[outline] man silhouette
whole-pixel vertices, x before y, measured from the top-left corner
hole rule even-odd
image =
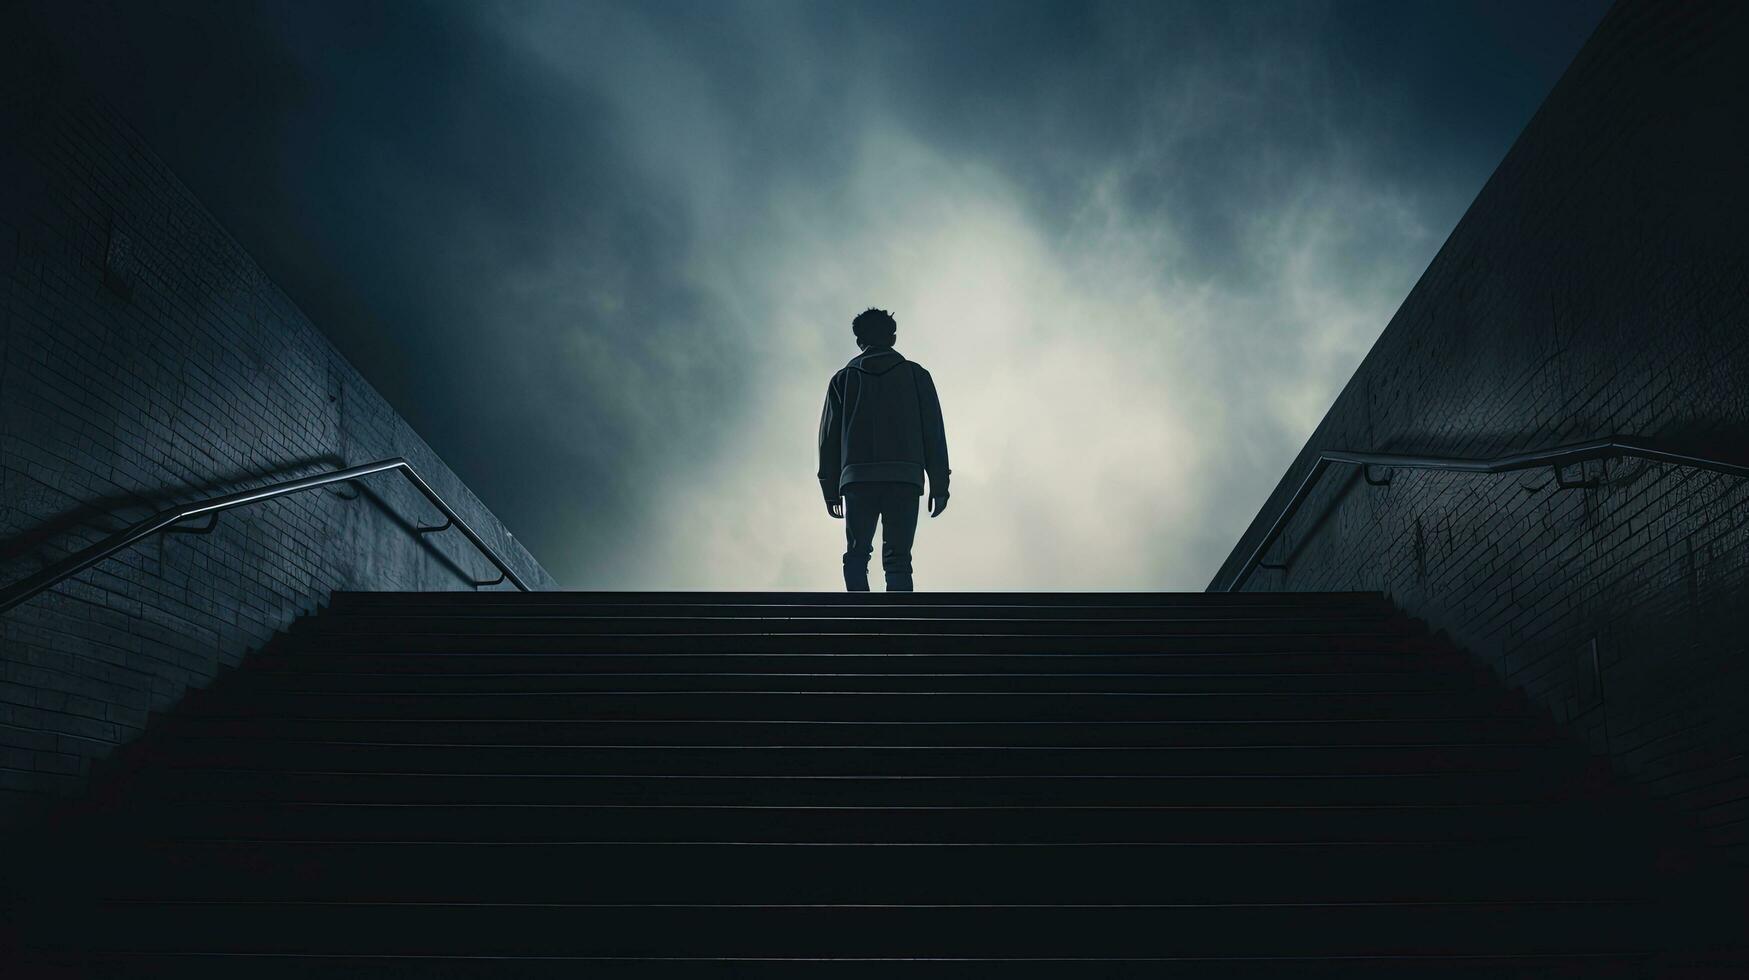
[[[847,550],[843,556],[844,580],[849,591],[869,591],[868,568],[877,520],[882,526],[882,562],[888,592],[908,592],[913,590],[911,551],[927,472],[931,517],[939,516],[947,506],[949,470],[944,428],[938,396],[928,371],[894,351],[897,324],[889,312],[871,307],[853,319],[852,328],[862,352],[836,373],[829,384],[819,430],[819,478],[829,515],[846,520]]]

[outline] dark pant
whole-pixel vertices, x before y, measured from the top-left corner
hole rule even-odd
[[[869,591],[868,569],[877,519],[882,525],[882,562],[888,592],[912,592],[912,547],[919,516],[921,488],[913,484],[898,482],[851,483],[843,487],[846,532],[848,549],[843,557],[844,577],[848,591]]]

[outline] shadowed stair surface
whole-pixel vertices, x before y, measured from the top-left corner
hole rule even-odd
[[[161,720],[98,775],[91,801],[58,817],[52,833],[9,862],[11,973],[22,976],[181,977],[818,976],[1625,977],[1738,975],[1739,904],[1677,823],[1638,799],[1483,670],[1371,594],[346,594]]]

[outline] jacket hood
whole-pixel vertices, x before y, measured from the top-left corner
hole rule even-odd
[[[901,354],[891,348],[876,348],[865,352],[850,360],[846,368],[858,370],[871,375],[880,375],[886,373],[906,361]]]

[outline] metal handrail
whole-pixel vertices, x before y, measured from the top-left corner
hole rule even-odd
[[[424,481],[404,457],[393,458],[194,502],[165,510],[67,557],[0,591],[1,614],[65,579],[154,534],[177,531],[210,532],[222,511],[332,484],[359,480],[365,477],[393,470],[398,471],[444,515],[443,525],[417,527],[420,533],[456,528],[501,571],[499,578],[476,586],[496,585],[507,580],[524,593],[532,590],[488,544]],[[196,528],[177,527],[184,521],[203,516],[210,516],[207,526]]]
[[[1740,477],[1749,477],[1749,465],[1673,451],[1633,437],[1613,436],[1605,439],[1488,459],[1477,459],[1337,450],[1321,452],[1313,466],[1225,590],[1233,593],[1243,587],[1256,567],[1285,567],[1261,565],[1264,552],[1276,541],[1330,465],[1338,463],[1362,466],[1369,485],[1388,485],[1389,479],[1373,479],[1370,468],[1375,467],[1490,474],[1552,466],[1557,484],[1565,489],[1595,486],[1597,481],[1569,481],[1561,474],[1562,467],[1593,460],[1617,457],[1632,457],[1699,468]]]

